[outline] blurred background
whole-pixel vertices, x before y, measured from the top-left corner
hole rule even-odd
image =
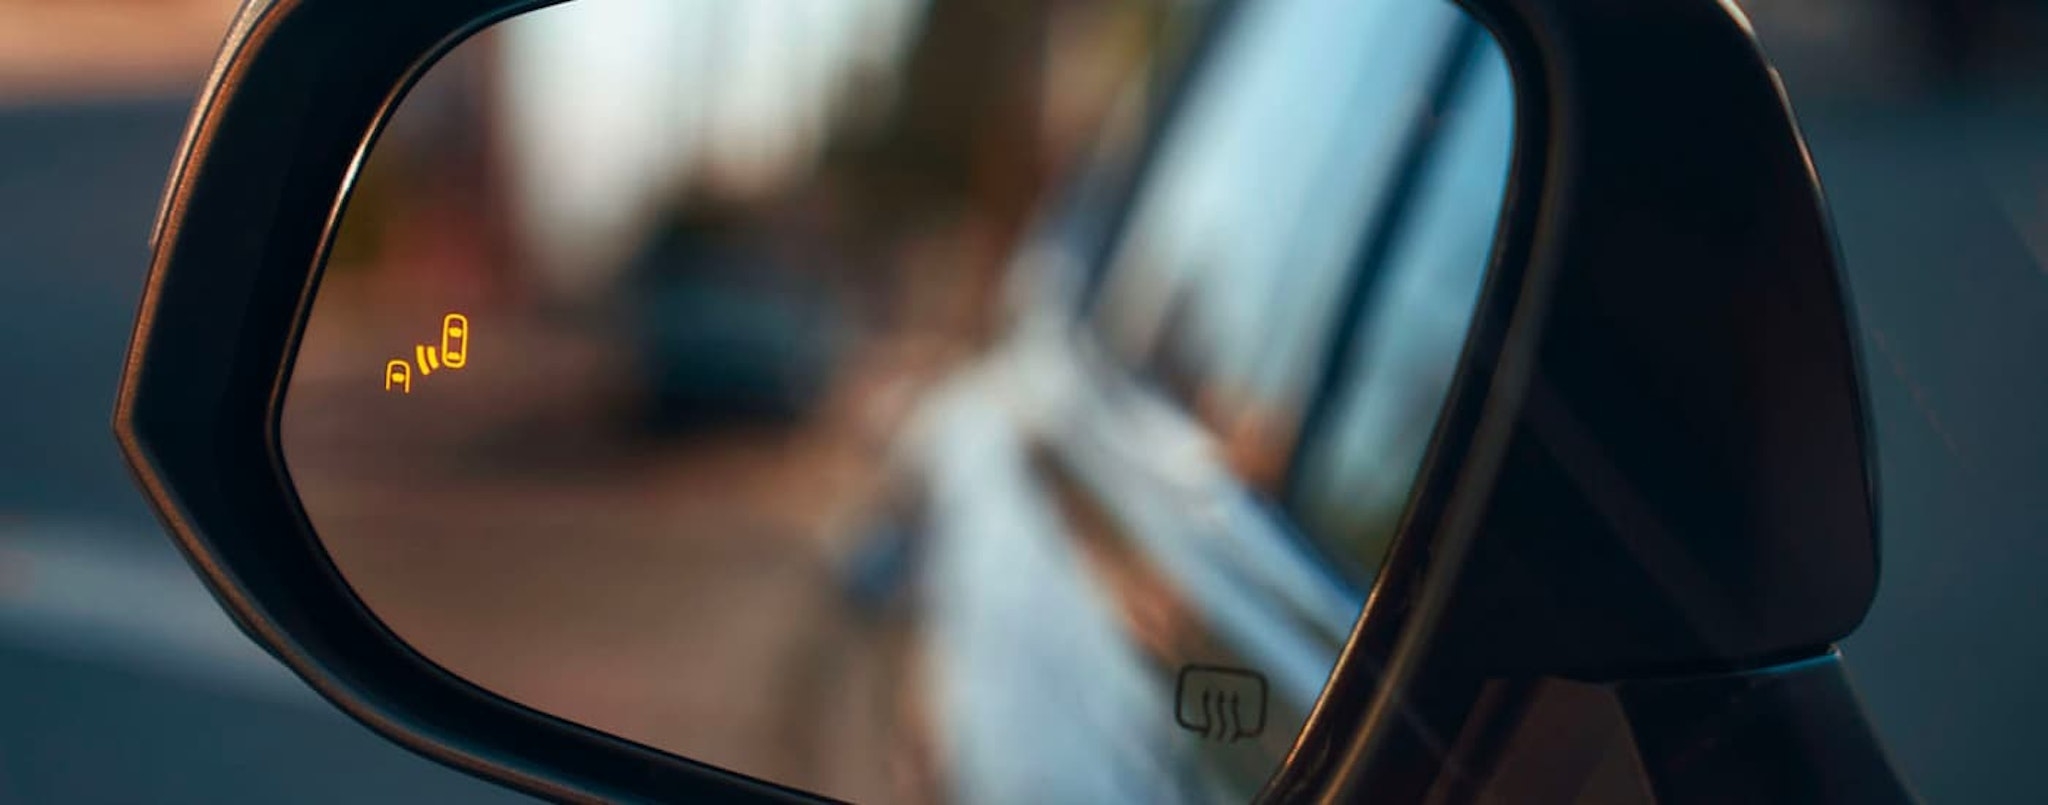
[[[787,255],[789,283],[822,283],[831,309],[774,314],[803,324],[759,341],[801,357],[809,326],[860,331],[874,382],[825,411],[886,431],[897,395],[993,333],[1001,268],[1031,214],[1100,126],[1134,126],[1118,113],[1120,89],[1145,82],[1135,56],[1164,34],[1167,2],[1013,4],[992,0],[867,0],[825,16],[797,3],[747,3],[748,13],[703,15],[709,4],[670,3],[667,33],[588,16],[587,28],[548,38],[478,40],[440,68],[418,97],[444,99],[414,124],[433,131],[478,129],[459,153],[380,151],[473,183],[505,182],[499,206],[425,189],[365,185],[355,204],[402,205],[414,227],[344,234],[335,258],[401,252],[439,268],[409,292],[482,310],[520,309],[533,327],[588,333],[591,318],[615,322],[598,289],[634,282],[643,305],[745,305],[702,284],[633,269],[642,253],[692,247],[691,232],[718,231],[718,204],[765,210],[798,231],[842,234],[828,258],[866,264],[820,271],[811,254]],[[148,226],[185,114],[235,4],[216,0],[0,0],[0,375],[12,379],[0,396],[0,802],[514,801],[519,798],[406,754],[330,708],[234,631],[198,585],[134,490],[107,431],[112,393],[146,263]],[[2037,370],[2048,350],[2048,14],[2022,0],[1751,0],[1743,3],[1786,80],[1830,198],[1860,315],[1878,444],[1886,556],[1880,596],[1866,625],[1845,647],[1852,674],[1909,779],[1930,802],[2021,801],[2043,786],[2035,759],[2048,744],[2048,638],[2023,624],[2048,607],[2037,569],[2048,565],[2048,513],[2037,493],[2048,484],[2048,375]],[[948,180],[891,193],[903,203],[851,210],[826,198],[786,194],[792,165],[830,164],[843,185],[891,181],[905,156],[844,145],[901,121],[985,121],[985,130],[930,132],[924,142],[950,143]],[[502,48],[533,55],[528,64],[602,63],[570,56],[602,51],[620,60],[719,59],[663,72],[669,86],[616,85],[628,75],[522,75],[489,69]],[[594,158],[549,177],[491,176],[489,155],[569,147]],[[651,130],[633,114],[655,114],[703,159],[672,159],[664,171],[644,171],[650,143],[617,140],[616,132]],[[486,138],[478,121],[514,119],[538,97],[588,112]],[[890,92],[919,115],[865,120],[828,100]],[[607,342],[557,339],[560,367],[603,365]],[[378,294],[376,272],[342,271],[337,293]],[[963,197],[976,215],[934,222],[930,212]],[[703,200],[682,217],[662,201],[681,187]],[[718,47],[647,47],[682,30]],[[897,76],[875,85],[833,86],[822,75]],[[661,400],[660,385],[620,391],[619,400]],[[859,461],[866,440],[825,446]],[[815,127],[761,126],[814,113]],[[947,81],[971,70],[997,86]],[[620,101],[659,95],[676,107]],[[564,399],[560,411],[609,402]],[[754,483],[785,483],[768,467]],[[656,404],[645,426],[664,427]]]
[[[911,679],[914,625],[863,618],[845,568],[889,523],[896,433],[922,391],[999,332],[1004,270],[1046,192],[1062,179],[1119,108],[1127,145],[1152,87],[1149,62],[1189,32],[1195,3],[1173,0],[751,2],[747,0],[592,0],[547,7],[506,21],[455,47],[408,94],[371,150],[343,215],[288,387],[281,428],[284,456],[310,520],[350,585],[397,635],[444,667],[515,702],[705,762],[803,789],[858,801],[929,802],[937,774]],[[459,365],[426,358],[452,310],[464,318]]]

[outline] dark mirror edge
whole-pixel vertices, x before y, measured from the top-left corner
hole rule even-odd
[[[810,801],[808,795],[666,754],[531,710],[451,676],[401,642],[355,599],[313,536],[283,471],[275,432],[285,376],[328,230],[359,155],[411,81],[448,49],[493,22],[558,0],[441,0],[425,4],[385,0],[276,0],[243,8],[177,157],[115,412],[115,434],[131,469],[168,530],[236,624],[333,704],[381,735],[437,763],[557,801]]]
[[[126,457],[179,543],[239,625],[339,707],[385,736],[446,765],[554,799],[734,798],[788,800],[802,795],[651,750],[532,711],[453,678],[397,641],[348,591],[311,535],[278,460],[275,426],[292,338],[296,337],[322,246],[344,190],[344,173],[397,97],[392,91],[470,31],[545,2],[281,0],[246,8],[178,161],[116,413],[116,430]],[[1415,605],[1418,591],[1448,595],[1459,546],[1424,539],[1417,524],[1478,516],[1449,456],[1507,452],[1504,418],[1514,414],[1530,356],[1506,318],[1517,306],[1537,315],[1532,273],[1515,299],[1500,268],[1527,264],[1540,220],[1556,198],[1527,154],[1550,153],[1552,98],[1538,79],[1553,73],[1531,19],[1557,24],[1555,4],[1541,0],[1465,0],[1506,48],[1517,79],[1517,142],[1510,201],[1480,317],[1460,369],[1445,423],[1490,422],[1488,431],[1441,424],[1424,477],[1383,579],[1302,739],[1266,793],[1274,799],[1347,789],[1377,775],[1336,753],[1353,737],[1387,736],[1402,698],[1425,701],[1413,691],[1386,691],[1374,702],[1375,656],[1417,663],[1428,643],[1431,609]],[[1706,7],[1729,14],[1712,0],[1661,0],[1630,11],[1648,15]],[[1463,481],[1491,481],[1468,460]],[[294,533],[293,550],[278,550],[277,534]],[[1810,166],[1804,176],[1816,206]],[[1489,403],[1481,384],[1500,392]],[[1789,144],[1804,158],[1795,130]],[[1370,702],[1373,720],[1358,724]]]
[[[1426,488],[1410,516],[1439,516],[1429,545],[1404,544],[1395,549],[1434,556],[1393,645],[1390,679],[1325,786],[1299,792],[1342,801],[1367,793],[1419,801],[1435,786],[1466,731],[1497,728],[1474,710],[1490,681],[1557,678],[1623,691],[1706,678],[1826,689],[1840,679],[1833,643],[1855,630],[1873,600],[1878,568],[1873,451],[1852,312],[1818,181],[1780,84],[1740,10],[1717,0],[1573,3],[1572,0],[1466,0],[1510,56],[1517,87],[1516,168],[1495,269],[1514,267],[1515,227],[1528,225],[1522,304],[1494,370],[1501,400],[1469,456],[1485,462],[1442,510]],[[1842,696],[1817,696],[1813,711],[1766,715],[1788,722],[1836,724],[1802,762],[1810,778],[1757,776],[1752,794],[1820,780],[1856,783],[1826,801],[1880,794],[1879,802],[1906,795],[1882,759],[1882,745]],[[1453,756],[1449,777],[1483,771]],[[1403,531],[1403,541],[1424,543],[1428,528]]]

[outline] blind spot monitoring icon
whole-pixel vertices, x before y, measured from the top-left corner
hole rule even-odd
[[[1212,666],[1190,665],[1181,668],[1176,687],[1176,721],[1182,727],[1213,741],[1228,743],[1260,735],[1266,726],[1267,684],[1263,676],[1248,670]]]
[[[439,369],[459,370],[465,367],[469,337],[469,321],[465,314],[451,312],[444,316],[438,346],[427,344],[415,344],[414,351],[416,366],[400,357],[387,361],[382,379],[384,391],[408,394],[412,391],[412,380],[415,374],[424,377]]]

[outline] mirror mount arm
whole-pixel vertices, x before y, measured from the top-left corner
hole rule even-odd
[[[1472,725],[1458,734],[1444,764],[1457,772],[1440,776],[1417,800],[1433,805],[1467,805],[1496,802],[1583,802],[1701,805],[1735,802],[1795,802],[1819,805],[1905,805],[1916,800],[1896,773],[1862,708],[1836,652],[1822,647],[1795,659],[1755,669],[1600,683],[1555,679],[1511,679],[1491,681],[1476,699]]]
[[[1903,805],[1915,800],[1895,770],[1850,684],[1839,653],[1831,649],[1818,656],[1759,669],[1676,678],[1632,681],[1613,686],[1625,716],[1641,771],[1659,805],[1688,805],[1730,802],[1797,802],[1827,805]]]

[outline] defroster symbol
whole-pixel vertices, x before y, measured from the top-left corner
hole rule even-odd
[[[1183,728],[1201,734],[1205,739],[1228,743],[1260,735],[1266,726],[1267,684],[1263,676],[1249,670],[1203,665],[1188,665],[1180,670],[1176,687],[1176,721]]]

